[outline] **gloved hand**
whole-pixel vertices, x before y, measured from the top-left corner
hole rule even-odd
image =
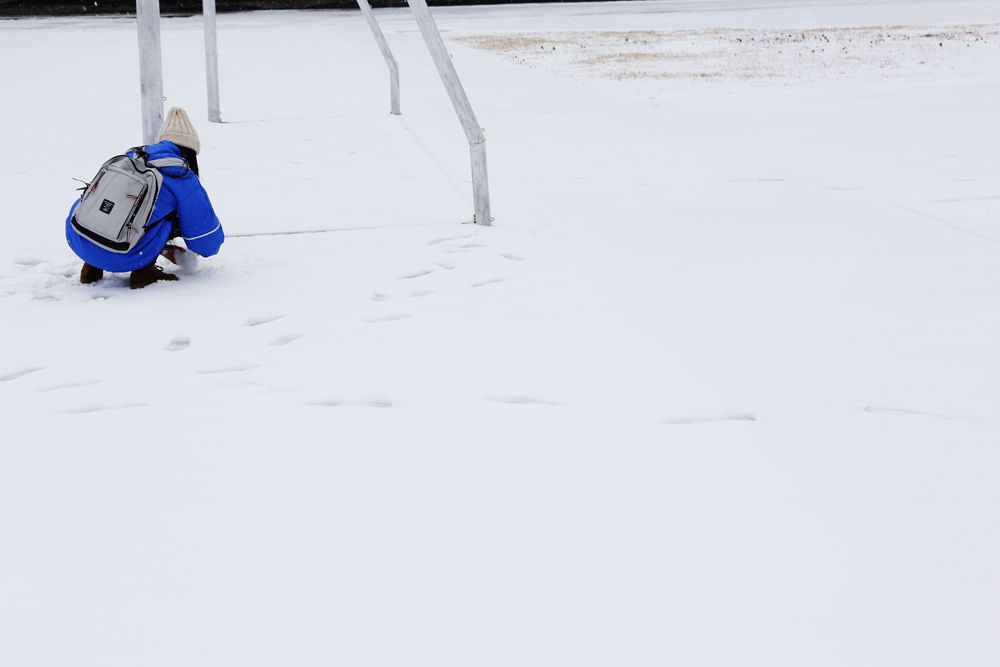
[[[180,266],[183,260],[179,256],[187,252],[187,250],[179,246],[168,243],[161,252],[161,255],[165,257],[169,261],[174,264]]]
[[[183,247],[168,243],[160,253],[169,261],[187,271],[194,271],[198,264],[195,253],[192,252]]]

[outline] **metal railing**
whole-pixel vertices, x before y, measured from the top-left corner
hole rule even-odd
[[[489,226],[493,220],[491,216],[484,132],[480,125],[442,38],[425,0],[408,0],[409,6],[468,141],[473,185],[474,222]],[[163,97],[159,0],[136,0],[138,29],[143,126],[143,142],[154,143],[163,121]],[[208,110],[209,121],[221,123],[215,0],[203,0]],[[400,115],[398,65],[367,0],[356,0],[390,71],[390,113]]]

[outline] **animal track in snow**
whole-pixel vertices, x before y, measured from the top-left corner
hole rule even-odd
[[[392,298],[392,294],[388,293],[374,292],[371,297],[371,300],[378,302],[382,302],[390,300]]]
[[[424,269],[414,272],[405,274],[398,276],[398,279],[404,280],[408,280],[417,278],[422,277],[428,275],[433,272],[433,269]]]
[[[441,268],[447,270],[452,270],[456,267],[455,263],[449,260],[441,260],[436,262],[436,265]]]
[[[555,406],[562,405],[559,402],[540,398],[522,395],[509,395],[507,396],[486,396],[484,399],[492,402],[513,405],[538,405]]]
[[[395,313],[386,315],[365,318],[364,321],[370,323],[379,323],[399,320],[411,317],[413,314],[403,313]]]
[[[322,407],[352,407],[391,408],[394,404],[390,399],[379,397],[375,397],[367,399],[324,399],[307,402],[306,405]]]
[[[434,293],[434,290],[429,290],[423,289],[421,290],[417,290],[410,292],[407,296],[407,298],[420,298]]]
[[[525,261],[524,257],[515,254],[509,253],[500,253],[500,256],[505,259],[512,261]]]
[[[206,375],[215,374],[244,372],[261,367],[259,364],[243,364],[231,366],[208,369],[200,369],[195,371],[196,373]]]
[[[40,366],[31,366],[2,375],[0,375],[0,382],[5,382],[14,380],[44,369],[46,367]]]
[[[95,385],[103,381],[101,380],[84,380],[82,381],[66,382],[37,389],[38,392],[49,392],[67,389],[80,388]]]
[[[471,287],[476,288],[492,284],[500,283],[505,282],[509,280],[509,278],[503,277],[498,277],[474,282],[470,284]]]
[[[276,346],[283,346],[294,341],[304,337],[304,334],[298,333],[293,333],[280,336],[270,341],[269,345]]]
[[[661,419],[661,423],[673,425],[687,425],[705,423],[712,423],[738,421],[747,422],[755,422],[756,418],[754,415],[745,413],[735,413],[733,414],[698,416],[692,416]]]
[[[187,349],[190,345],[191,342],[189,338],[181,337],[171,339],[164,348],[165,351],[181,351]]]
[[[254,327],[273,322],[285,316],[281,315],[271,315],[269,316],[252,317],[245,320],[244,326],[250,327]]]

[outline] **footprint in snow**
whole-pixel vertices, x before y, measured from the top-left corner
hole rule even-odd
[[[146,407],[146,403],[137,403],[127,403],[114,405],[102,404],[89,404],[62,411],[61,412],[65,414],[87,414],[97,412],[109,411],[133,408]]]
[[[410,292],[407,296],[407,298],[420,298],[434,293],[434,290],[429,290],[423,289],[421,290],[417,290]]]
[[[971,415],[966,415],[936,412],[900,407],[867,405],[859,409],[865,413],[878,414],[884,414],[905,416],[928,417],[935,419],[954,421],[967,421],[971,422],[988,421],[993,421],[986,417]]]
[[[735,413],[733,414],[698,416],[690,416],[662,419],[659,423],[674,425],[686,425],[706,423],[733,422],[733,421],[744,422],[755,422],[757,418],[753,415],[744,413]]]
[[[439,237],[428,241],[427,245],[431,246],[452,241],[458,241],[473,238],[477,235],[475,234],[467,234],[463,235],[444,237]]]
[[[772,177],[739,177],[741,178],[727,179],[723,182],[783,182],[787,179]]]
[[[181,337],[171,339],[164,348],[165,351],[181,351],[186,349],[189,347],[191,342],[189,338]]]
[[[396,314],[391,314],[366,318],[363,320],[368,323],[378,323],[394,321],[412,317],[412,314],[404,313],[394,313]]]
[[[270,341],[269,345],[276,346],[283,346],[288,344],[305,336],[304,334],[298,333],[293,333],[280,336]]]
[[[510,261],[525,261],[524,257],[515,254],[509,253],[500,253],[501,257]]]
[[[65,389],[81,388],[95,385],[103,381],[101,380],[85,380],[81,381],[67,382],[43,387],[36,390],[38,392],[48,392],[57,391]]]
[[[391,299],[392,295],[391,293],[373,292],[371,299],[372,301],[381,302],[387,301]]]
[[[390,408],[394,406],[393,402],[389,399],[381,397],[375,397],[367,399],[323,399],[304,403],[307,405],[322,407],[360,407],[383,408]]]
[[[277,391],[276,387],[252,380],[240,378],[238,376],[222,381],[218,384],[222,386],[238,388],[247,388],[254,389],[262,393],[273,393]]]
[[[253,317],[247,319],[244,323],[244,326],[249,327],[254,327],[269,323],[281,319],[284,315],[271,315],[267,316]]]
[[[441,260],[437,262],[436,261],[436,265],[441,268],[447,270],[453,270],[456,266],[454,262],[449,260]]]
[[[422,277],[428,275],[433,272],[433,269],[423,269],[418,271],[410,273],[405,274],[398,276],[398,279],[404,280],[408,280],[417,278]]]
[[[483,399],[492,402],[513,405],[534,405],[557,406],[562,404],[560,402],[540,398],[522,395],[509,395],[505,396],[487,396]]]
[[[478,288],[483,286],[505,282],[509,280],[509,278],[503,277],[496,277],[498,278],[493,278],[474,282],[469,285],[474,288]]]
[[[195,371],[196,373],[206,375],[228,373],[235,373],[249,371],[260,367],[260,364],[242,364],[231,366],[207,369],[200,369]]]
[[[0,382],[5,382],[15,380],[30,374],[44,369],[46,367],[40,366],[31,366],[2,375],[0,375]]]

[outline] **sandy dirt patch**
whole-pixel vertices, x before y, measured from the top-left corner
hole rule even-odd
[[[780,83],[807,80],[884,79],[984,74],[1000,59],[1000,25],[990,24],[942,27],[896,26],[808,29],[730,29],[724,28],[666,31],[603,31],[469,35],[457,40],[478,49],[489,51],[526,66],[560,73],[620,80],[650,79],[721,80]]]

